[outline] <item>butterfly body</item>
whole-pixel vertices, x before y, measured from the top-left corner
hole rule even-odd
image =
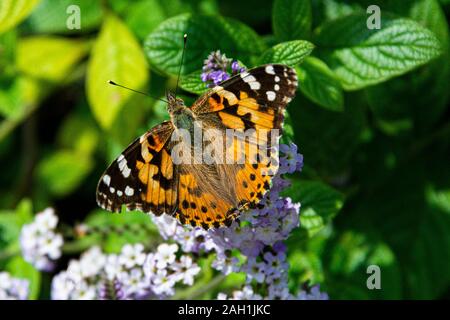
[[[270,157],[265,157],[265,151],[273,149],[278,140],[274,132],[281,130],[285,106],[294,97],[297,84],[295,70],[283,65],[265,65],[240,74],[229,79],[205,93],[190,107],[185,106],[184,102],[171,94],[167,95],[168,103],[167,110],[171,119],[151,129],[131,144],[110,166],[100,180],[97,189],[97,202],[102,208],[119,213],[123,204],[128,210],[137,209],[159,215],[164,213],[176,217],[181,223],[208,229],[230,224],[242,210],[255,206],[270,187],[271,176],[276,172],[276,162]]]

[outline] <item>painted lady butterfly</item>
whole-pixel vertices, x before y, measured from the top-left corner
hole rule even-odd
[[[221,83],[204,94],[190,107],[186,107],[181,99],[168,94],[168,109],[171,119],[154,127],[132,143],[109,167],[99,181],[97,189],[97,202],[100,207],[113,212],[120,212],[123,205],[129,210],[135,209],[160,215],[164,213],[175,217],[182,223],[209,229],[231,224],[241,210],[255,206],[270,187],[271,177],[266,170],[276,166],[270,161],[264,161],[258,152],[252,162],[247,156],[241,163],[226,163],[214,162],[209,164],[200,162],[180,163],[174,159],[173,150],[180,145],[176,137],[182,129],[190,133],[195,132],[197,122],[202,124],[200,129],[204,134],[209,129],[215,129],[209,139],[200,143],[205,148],[216,138],[225,137],[227,129],[244,130],[253,130],[254,135],[271,147],[270,133],[273,128],[281,130],[285,107],[295,95],[298,83],[295,70],[284,65],[271,64],[261,66],[239,74]],[[236,135],[228,145],[221,149],[223,154],[234,156],[238,154],[248,155],[253,140],[247,137]],[[183,150],[189,155],[195,154],[196,145]],[[257,134],[264,131],[267,135]]]

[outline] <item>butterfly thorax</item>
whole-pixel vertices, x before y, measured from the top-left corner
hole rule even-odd
[[[174,96],[170,93],[168,93],[167,96],[168,101],[167,110],[170,116],[171,121],[175,129],[183,129],[193,133],[194,121],[194,116],[192,111],[185,105],[183,100]]]

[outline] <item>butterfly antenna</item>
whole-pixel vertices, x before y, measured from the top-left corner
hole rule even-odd
[[[108,84],[112,84],[111,85],[120,87],[134,92],[142,94],[149,97],[153,99],[162,101],[166,103],[169,103],[165,100],[160,98],[154,97],[146,93],[130,88],[117,83],[111,80],[107,80]]]
[[[184,34],[183,41],[183,47],[181,61],[178,74],[176,87],[175,92],[175,96],[176,98],[179,82],[180,77],[183,64],[184,56],[186,47],[187,39],[187,34]]]

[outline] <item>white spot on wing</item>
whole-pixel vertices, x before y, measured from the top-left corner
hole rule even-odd
[[[132,196],[134,193],[134,189],[128,186],[126,186],[125,190],[125,194],[128,196]]]
[[[254,90],[258,90],[261,88],[261,84],[258,82],[254,76],[250,75],[247,72],[247,74],[244,78],[241,73],[241,76],[244,82],[248,83],[251,89]]]
[[[254,90],[259,90],[261,87],[260,83],[256,81],[254,82],[249,83],[251,89]]]
[[[274,87],[275,91],[278,91],[280,88],[281,87],[277,84],[275,84]]]
[[[124,177],[127,178],[128,178],[131,172],[131,170],[127,165],[127,161],[125,157],[121,154],[117,160],[118,161],[118,165],[119,169]]]
[[[110,176],[106,174],[106,175],[103,176],[103,182],[108,186],[109,186],[111,181],[111,177]]]
[[[118,196],[122,196],[123,194],[124,193],[120,190],[118,190],[117,193]]]
[[[266,73],[274,75],[275,73],[274,69],[272,65],[269,65],[265,67],[265,71]]]
[[[241,78],[243,79],[249,75],[249,73],[247,72],[242,72],[240,75]]]
[[[276,96],[275,92],[271,91],[267,91],[266,94],[269,101],[273,101],[275,100]]]
[[[279,76],[275,76],[275,82],[279,82],[280,80]]]
[[[109,189],[111,193],[114,193],[115,191],[116,190],[112,187],[109,188],[111,189]]]

